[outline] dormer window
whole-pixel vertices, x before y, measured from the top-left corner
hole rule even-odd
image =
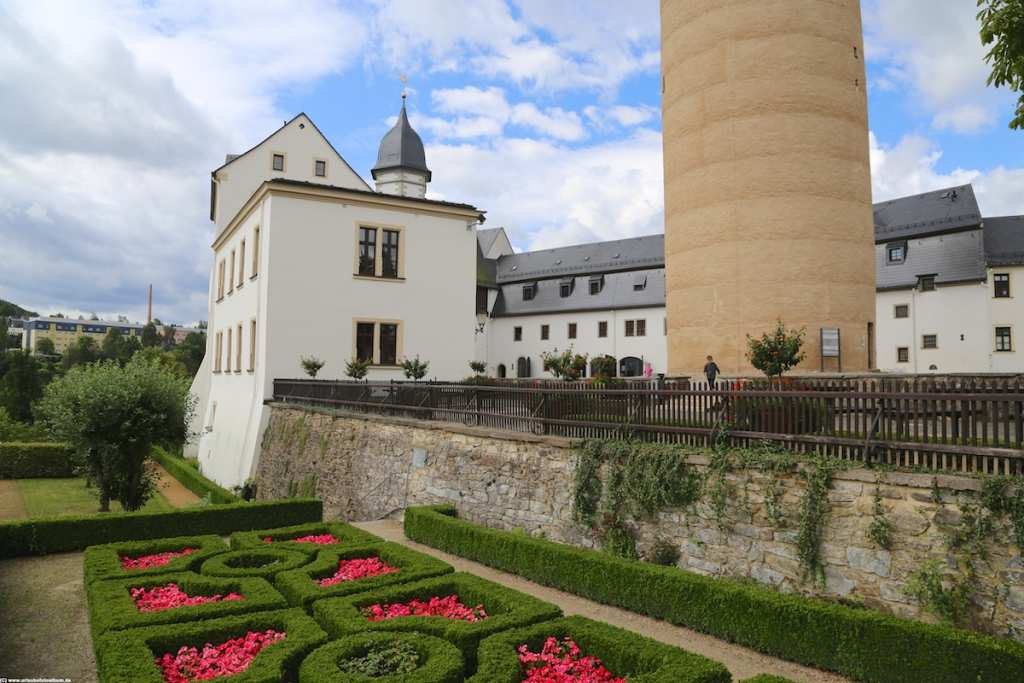
[[[935,283],[935,275],[922,275],[918,277],[918,288],[920,292],[933,291],[936,289]]]
[[[574,278],[565,278],[560,281],[560,298],[568,298],[572,294],[574,287]]]
[[[647,280],[647,275],[642,273],[638,273],[634,275],[633,286],[634,291],[642,291],[646,288]]]
[[[326,177],[326,161],[322,160],[315,160],[314,165],[314,175],[317,177]]]
[[[283,154],[274,153],[272,156],[272,170],[276,171],[283,172],[285,167],[285,158]]]
[[[589,284],[589,291],[590,295],[597,295],[602,291],[604,283],[604,277],[599,275],[590,277]]]
[[[522,297],[523,301],[530,301],[534,299],[537,291],[537,283],[531,283],[523,286],[522,291]]]
[[[886,251],[888,264],[899,264],[904,263],[906,258],[907,246],[905,242],[887,244]]]

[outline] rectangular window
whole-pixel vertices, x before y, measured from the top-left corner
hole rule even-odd
[[[254,229],[253,238],[253,246],[251,274],[250,278],[254,278],[258,275],[259,263],[260,235],[260,227],[256,226]]]
[[[643,273],[638,273],[634,275],[633,283],[633,287],[634,291],[642,291],[646,288],[647,280],[647,275]]]
[[[315,166],[314,171],[316,177],[326,177],[326,161],[322,160],[315,160]]]
[[[909,362],[909,347],[897,347],[897,362],[901,363],[905,363]]]
[[[514,337],[514,341],[518,342],[522,340],[522,326],[517,326],[513,328]]]
[[[577,323],[568,323],[568,333],[567,335],[568,339],[576,339],[577,335]]]
[[[377,232],[376,228],[360,227],[359,232],[359,257],[358,274],[365,276],[376,276],[376,248]]]
[[[534,299],[536,292],[536,283],[522,286],[522,297],[523,301],[529,301]]]
[[[935,290],[935,275],[929,275],[927,276],[919,276],[919,290],[922,292],[931,291]]]
[[[937,349],[937,335],[933,334],[926,334],[922,336],[922,349]]]
[[[549,340],[549,325],[543,323],[540,327],[540,340]]]
[[[245,258],[246,242],[243,238],[240,243],[238,265],[238,288],[244,285],[244,270]]]
[[[1009,274],[1003,273],[1001,274],[993,274],[994,293],[994,297],[999,298],[1010,298],[1010,291]]]
[[[900,304],[894,306],[894,317],[898,319],[905,318],[909,317],[909,304]]]
[[[606,338],[608,335],[608,325],[607,321],[598,321],[598,338]]]
[[[248,371],[251,372],[255,370],[256,351],[257,327],[256,320],[252,319],[250,322],[250,339],[249,354]]]
[[[398,338],[398,325],[391,323],[380,323],[380,337],[379,364],[392,366],[398,364],[397,356]]]
[[[242,372],[242,359],[243,337],[243,328],[242,323],[238,323],[236,331],[236,353],[235,372]]]
[[[631,320],[625,320],[625,330],[624,332],[626,337],[631,337],[635,336],[635,321]]]
[[[228,326],[227,330],[226,345],[226,358],[225,371],[229,373],[231,372],[231,364],[232,342],[232,328]]]
[[[221,371],[222,361],[222,332],[217,332],[215,338],[214,372],[218,373]]]
[[[231,249],[230,256],[230,268],[228,272],[228,294],[232,294],[234,290],[235,272],[236,264],[235,251]]]
[[[1012,343],[1011,328],[1008,326],[1000,326],[995,328],[995,351],[1000,352],[1008,352],[1012,351]]]
[[[224,295],[225,262],[222,260],[218,262],[217,287],[217,301],[223,299]]]
[[[356,357],[361,360],[373,362],[374,346],[375,324],[370,322],[358,322],[356,326]]]
[[[272,155],[272,170],[284,172],[285,162],[285,158],[283,154],[278,154],[276,153]]]
[[[382,277],[398,278],[399,273],[399,231],[385,229],[383,232],[382,255]]]
[[[574,278],[568,278],[560,281],[560,298],[568,298],[572,294],[574,287]]]
[[[646,322],[644,319],[636,320],[636,336],[641,337],[645,336],[646,332]]]
[[[592,276],[589,281],[589,291],[590,295],[596,295],[600,293],[603,288],[604,280],[603,276]]]
[[[476,314],[487,314],[488,296],[488,291],[486,287],[477,286],[476,291]]]
[[[906,248],[905,244],[894,244],[887,247],[887,262],[891,264],[897,264],[905,262]]]

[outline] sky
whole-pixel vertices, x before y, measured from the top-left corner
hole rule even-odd
[[[402,75],[408,82],[410,120],[423,138],[433,178],[428,196],[473,204],[487,211],[487,227],[504,226],[520,251],[663,232],[658,1],[652,0],[292,0],[281,2],[222,0],[217,2],[5,0],[0,9],[0,297],[38,312],[144,319],[147,285],[154,284],[154,314],[166,322],[186,324],[205,319],[213,226],[208,220],[209,174],[230,153],[245,151],[301,110],[307,113],[352,166],[369,181],[378,143],[399,112]],[[972,2],[965,0],[863,0],[873,194],[876,201],[972,181],[984,216],[1024,214],[1024,132],[1007,129],[1015,96],[989,87]]]

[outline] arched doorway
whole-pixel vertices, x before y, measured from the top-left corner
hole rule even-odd
[[[520,357],[517,361],[517,378],[527,378],[531,377],[531,365],[529,357]]]
[[[507,374],[506,366],[503,364],[499,364],[497,367],[497,378],[506,378]]]
[[[634,377],[641,376],[643,372],[643,364],[640,358],[627,356],[619,360],[619,375],[622,377]]]

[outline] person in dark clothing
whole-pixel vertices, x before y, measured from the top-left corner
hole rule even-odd
[[[707,362],[703,369],[706,378],[709,384],[710,388],[715,389],[717,376],[720,372],[720,369],[714,361],[712,355],[707,355]]]

